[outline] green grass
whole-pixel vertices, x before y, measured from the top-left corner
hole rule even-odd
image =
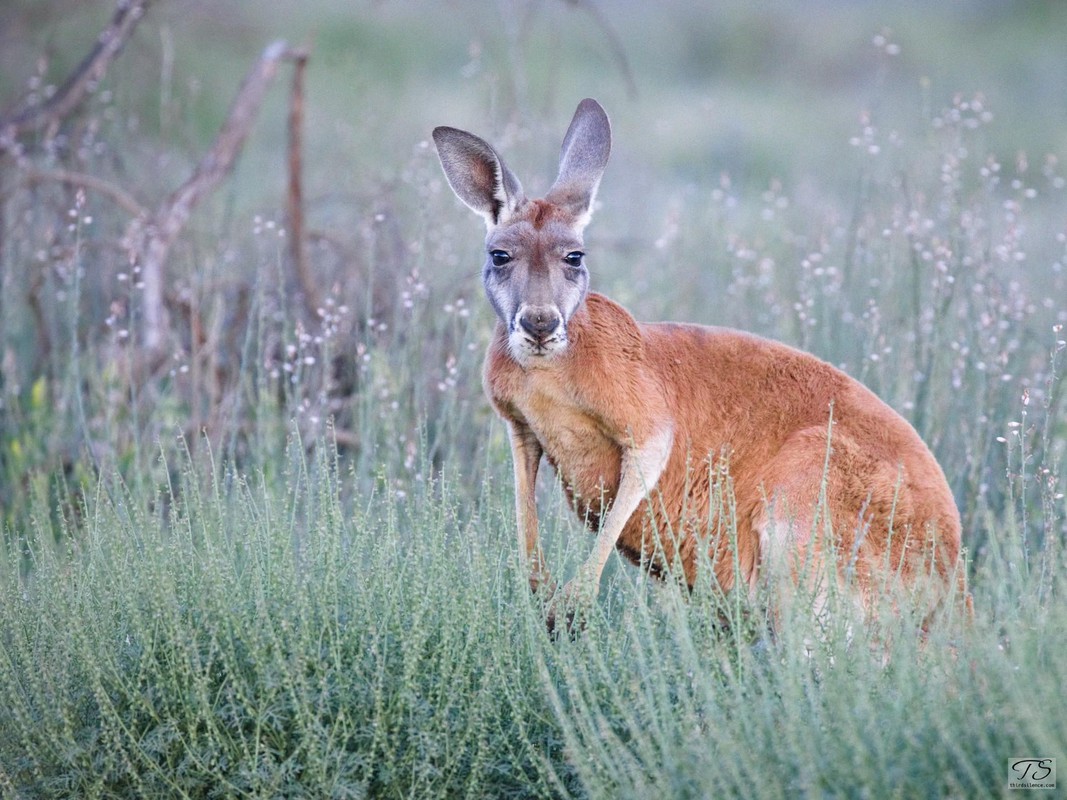
[[[323,3],[299,11],[159,2],[91,102],[54,137],[25,142],[24,160],[0,163],[0,797],[1002,797],[1012,756],[1067,758],[1062,632],[1067,626],[1066,402],[1067,246],[1062,107],[1056,69],[1065,5],[1024,2],[1005,9],[824,3],[814,17],[783,1],[762,14],[739,1],[710,14],[679,3],[658,14],[631,3],[611,19],[639,84],[630,100],[604,34],[579,5],[536,3],[515,29],[497,7],[455,4],[436,16],[397,4]],[[943,464],[963,515],[975,620],[951,622],[921,642],[907,617],[855,632],[819,631],[798,602],[771,636],[763,598],[722,597],[707,585],[686,597],[613,558],[584,635],[553,642],[519,570],[507,439],[480,392],[480,361],[493,321],[478,284],[481,226],[450,194],[426,137],[434,124],[460,125],[491,138],[532,191],[545,187],[573,102],[591,93],[611,111],[616,142],[588,240],[593,283],[639,316],[738,326],[804,347],[860,378],[914,423]],[[132,191],[150,208],[189,174],[250,62],[277,35],[296,41],[319,28],[308,73],[307,217],[324,315],[308,321],[290,289],[282,224],[284,71],[230,181],[197,210],[167,264],[172,334],[161,364],[142,359],[140,291],[121,239],[130,220],[98,193],[20,180],[26,167],[83,171]],[[1,11],[21,35],[0,51],[0,92],[13,98],[36,71],[52,82],[77,59],[100,8],[61,24],[62,0]],[[571,575],[592,544],[547,476],[538,492],[548,556],[557,576]],[[885,27],[901,53],[871,44]]]
[[[42,526],[5,557],[3,685],[8,694],[0,743],[7,785],[34,796],[380,796],[384,794],[491,794],[545,783],[533,746],[515,730],[524,724],[536,741],[551,745],[559,734],[538,719],[539,675],[524,664],[531,657],[526,615],[510,610],[505,548],[478,546],[446,486],[403,504],[374,493],[351,506],[338,498],[345,478],[325,455],[308,461],[295,443],[276,484],[230,472],[215,474],[211,463],[178,453],[172,475],[145,509],[114,481],[76,502],[84,516],[84,539]]]
[[[585,634],[576,642],[550,640],[516,570],[506,492],[487,482],[474,505],[448,474],[401,498],[384,486],[358,496],[327,442],[310,455],[294,437],[275,476],[233,471],[175,445],[162,448],[155,489],[140,497],[115,478],[103,478],[84,495],[65,498],[60,515],[45,497],[33,501],[30,526],[8,541],[2,556],[0,778],[11,796],[293,796],[552,796],[643,797],[654,791],[674,796],[996,796],[1005,782],[1008,757],[1062,753],[1067,727],[1057,710],[1066,673],[1057,642],[1067,618],[1061,598],[1066,564],[1050,547],[1027,557],[1010,531],[987,533],[994,550],[976,565],[974,624],[919,641],[906,621],[889,622],[873,642],[862,631],[849,648],[835,632],[808,658],[803,641],[819,635],[801,608],[774,638],[762,633],[758,607],[740,609],[706,587],[689,600],[628,570],[616,571]],[[574,563],[580,548],[557,548],[556,557]],[[550,514],[549,529],[568,525]]]

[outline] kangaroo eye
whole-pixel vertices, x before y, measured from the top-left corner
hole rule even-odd
[[[573,268],[579,268],[583,266],[584,253],[580,251],[572,251],[565,256],[563,260],[567,263],[567,265]]]
[[[496,249],[489,252],[489,255],[492,261],[493,266],[501,267],[510,262],[511,256],[507,251]]]

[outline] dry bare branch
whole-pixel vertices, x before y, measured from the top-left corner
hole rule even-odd
[[[303,204],[302,167],[304,105],[304,77],[308,55],[306,50],[293,51],[294,71],[288,120],[288,184],[286,222],[292,269],[309,319],[315,320],[321,303],[318,290],[311,271],[307,256]]]
[[[144,345],[150,350],[155,350],[163,344],[167,323],[164,299],[164,268],[172,245],[186,224],[195,206],[223,180],[230,171],[250,131],[268,88],[276,73],[279,63],[291,55],[285,41],[277,41],[267,47],[256,64],[246,76],[230,108],[226,119],[211,147],[201,160],[191,177],[166,198],[148,224],[139,227],[136,221],[129,237],[141,254],[144,306]]]
[[[582,9],[586,11],[603,33],[614,56],[626,85],[628,94],[631,99],[636,98],[638,93],[636,82],[625,49],[608,16],[591,0],[563,0],[569,4]]]
[[[29,183],[53,181],[94,190],[116,203],[133,217],[124,240],[132,256],[140,263],[143,294],[143,342],[148,353],[156,353],[163,345],[168,325],[165,291],[165,265],[173,244],[186,225],[195,207],[228,176],[251,130],[268,89],[282,60],[293,60],[296,65],[290,121],[290,170],[289,209],[294,269],[309,314],[314,318],[318,305],[318,296],[303,247],[304,240],[300,159],[303,110],[303,74],[308,55],[304,50],[290,50],[283,40],[270,44],[243,80],[217,136],[188,179],[166,197],[153,214],[126,190],[101,178],[69,170],[43,170],[23,165],[23,180]],[[108,28],[100,35],[97,46],[48,101],[0,120],[0,137],[13,144],[16,134],[43,129],[58,122],[78,105],[93,81],[97,80],[119,51],[152,0],[122,0]]]
[[[107,27],[98,35],[96,44],[74,71],[51,96],[42,102],[16,112],[6,113],[0,117],[0,151],[10,146],[18,136],[55,126],[78,106],[96,83],[100,80],[133,32],[152,0],[120,0],[116,11]]]
[[[59,183],[94,191],[109,199],[136,219],[148,217],[150,211],[130,193],[121,187],[96,176],[75,171],[60,169],[44,170],[26,166],[21,172],[24,184],[33,185],[49,182]]]

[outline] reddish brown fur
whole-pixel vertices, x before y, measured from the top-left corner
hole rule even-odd
[[[529,210],[527,214],[530,222],[536,231],[542,230],[547,222],[555,217],[559,210],[557,206],[539,199],[529,201]]]
[[[867,607],[873,599],[868,595],[899,575],[906,585],[933,571],[945,589],[954,578],[960,551],[960,518],[943,472],[912,427],[868,389],[827,363],[788,346],[734,330],[670,323],[637,323],[623,307],[594,292],[568,322],[569,347],[547,368],[523,368],[509,353],[505,328],[499,324],[487,355],[484,377],[486,392],[502,418],[531,428],[560,477],[574,511],[595,531],[618,490],[624,448],[644,442],[667,418],[674,423],[674,442],[669,461],[654,489],[627,523],[616,545],[630,560],[660,570],[678,556],[688,584],[694,585],[701,541],[710,548],[715,576],[725,591],[735,584],[734,556],[723,537],[714,536],[730,523],[714,516],[714,474],[731,476],[740,578],[753,585],[763,559],[760,531],[769,524],[768,499],[788,513],[777,522],[782,529],[792,520],[797,561],[823,556],[821,547],[810,551],[814,518],[825,476],[825,505],[832,521],[839,567],[852,573]],[[535,201],[516,218],[544,218],[546,202]],[[827,462],[827,432],[832,431]]]
[[[532,588],[552,587],[539,545],[534,487],[542,455],[557,469],[572,507],[598,537],[594,551],[561,596],[566,604],[595,593],[603,567],[613,548],[657,572],[679,564],[690,587],[706,552],[718,584],[727,591],[739,581],[752,588],[760,573],[786,571],[799,583],[814,581],[829,566],[866,611],[903,586],[930,612],[962,581],[960,518],[943,472],[912,426],[866,388],[826,362],[782,344],[730,329],[667,323],[637,323],[625,309],[601,295],[589,293],[581,238],[610,149],[610,125],[598,103],[585,99],[578,107],[562,146],[559,177],[544,199],[526,200],[519,182],[485,141],[455,128],[437,128],[433,134],[452,189],[487,222],[485,288],[500,321],[485,361],[484,385],[494,407],[508,423],[515,469],[517,517]],[[814,598],[817,615],[824,611],[824,594]],[[491,172],[496,182],[487,188],[482,179]]]

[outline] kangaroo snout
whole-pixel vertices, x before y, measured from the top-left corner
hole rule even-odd
[[[539,343],[544,343],[558,328],[563,320],[556,308],[550,307],[528,307],[521,309],[517,316],[517,321],[520,328]]]

